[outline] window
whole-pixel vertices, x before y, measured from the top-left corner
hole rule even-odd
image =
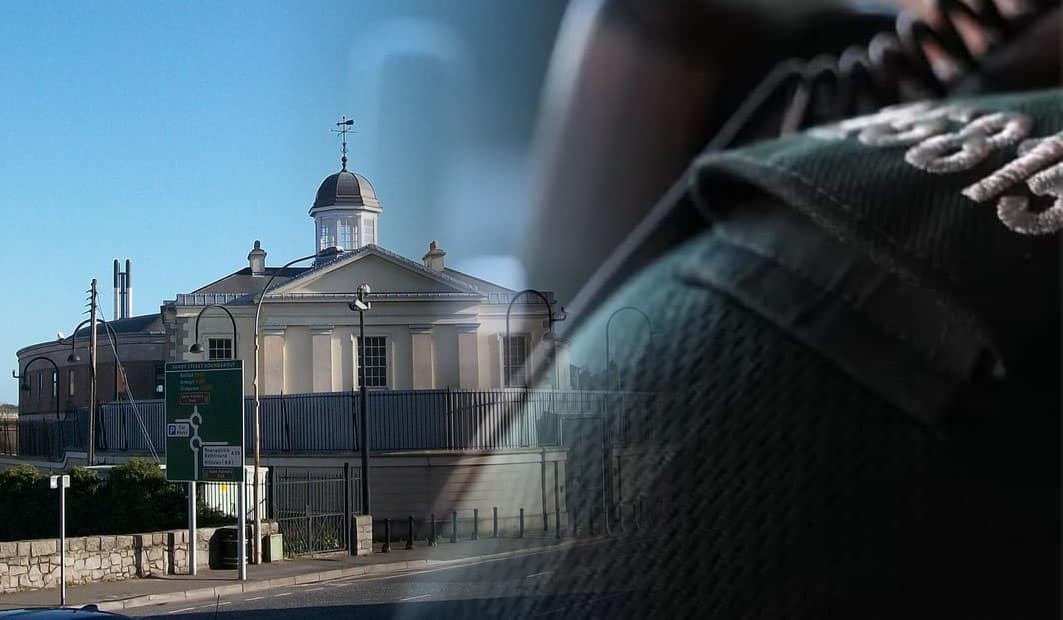
[[[387,387],[387,363],[386,338],[382,336],[365,336],[365,359],[364,363],[365,383],[367,388],[382,387]],[[357,355],[360,368],[363,363],[360,345],[357,349]],[[356,379],[360,379],[360,373]]]
[[[319,250],[325,249],[333,246],[334,244],[328,223],[323,220],[319,225]]]
[[[208,360],[214,360],[233,359],[233,351],[232,340],[228,338],[208,338]]]
[[[71,397],[75,395],[75,371],[72,369],[68,371],[68,395]]]
[[[54,370],[52,372],[52,391],[51,395],[53,399],[58,397],[58,372]]]
[[[365,228],[364,232],[363,245],[368,244],[376,244],[376,223],[375,219],[367,219],[364,224]]]
[[[346,250],[352,249],[354,246],[352,230],[352,218],[342,218],[338,220],[339,246]]]
[[[528,337],[525,335],[509,336],[508,342],[503,336],[504,375],[503,373],[504,387],[523,387],[527,384],[526,363],[528,352]]]

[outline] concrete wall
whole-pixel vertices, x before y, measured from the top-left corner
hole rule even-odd
[[[131,535],[75,537],[66,539],[66,579],[68,585],[74,585],[170,574],[182,574],[188,572],[188,530],[176,530]],[[60,557],[56,538],[25,541],[0,542],[0,594],[25,590],[58,587],[60,575]],[[199,528],[197,532],[197,566],[208,566],[210,542],[218,528]],[[277,532],[277,523],[263,523],[263,535]]]

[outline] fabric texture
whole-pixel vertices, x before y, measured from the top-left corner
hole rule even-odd
[[[876,149],[854,140],[826,140],[804,135],[704,157],[692,168],[690,189],[705,218],[703,230],[638,273],[583,322],[571,340],[572,359],[602,360],[603,330],[622,307],[637,306],[652,322],[652,339],[633,326],[613,323],[611,360],[625,389],[656,394],[657,404],[627,422],[634,430],[602,457],[615,464],[606,499],[639,497],[652,507],[653,541],[622,588],[637,588],[636,608],[617,607],[616,617],[769,618],[1053,618],[1060,616],[1060,390],[1059,235],[1024,237],[1002,226],[993,209],[967,201],[960,191],[1016,157],[1014,150],[992,155],[978,167],[949,176],[930,175],[905,162],[903,145]],[[979,99],[980,108],[1022,111],[1032,117],[1035,136],[1060,131],[1059,92]],[[882,334],[905,332],[903,347]],[[899,394],[922,395],[916,407]],[[926,347],[927,338],[949,345]],[[994,363],[980,364],[984,350]]]

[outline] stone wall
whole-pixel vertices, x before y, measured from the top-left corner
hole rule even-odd
[[[169,531],[127,535],[66,538],[66,580],[69,585],[121,580],[154,575],[179,574],[188,573],[188,530]],[[58,587],[60,575],[60,558],[57,538],[26,541],[0,542],[0,595],[23,590]],[[207,566],[210,559],[211,540],[218,528],[199,528],[197,532],[197,566]],[[277,533],[277,523],[262,523],[263,535]]]

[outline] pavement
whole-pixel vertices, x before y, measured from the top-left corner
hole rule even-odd
[[[94,603],[103,611],[119,611],[145,606],[214,599],[245,593],[367,575],[377,575],[494,559],[525,556],[594,542],[598,539],[583,538],[558,541],[552,535],[523,538],[487,538],[476,541],[468,540],[451,543],[445,538],[435,546],[428,546],[420,540],[413,549],[406,550],[404,541],[394,542],[390,553],[382,553],[380,544],[376,545],[376,553],[359,557],[340,552],[247,566],[247,581],[238,581],[234,570],[216,570],[200,568],[197,575],[171,575],[67,587],[66,605],[72,608]],[[0,595],[0,609],[58,606],[59,591],[55,588]]]

